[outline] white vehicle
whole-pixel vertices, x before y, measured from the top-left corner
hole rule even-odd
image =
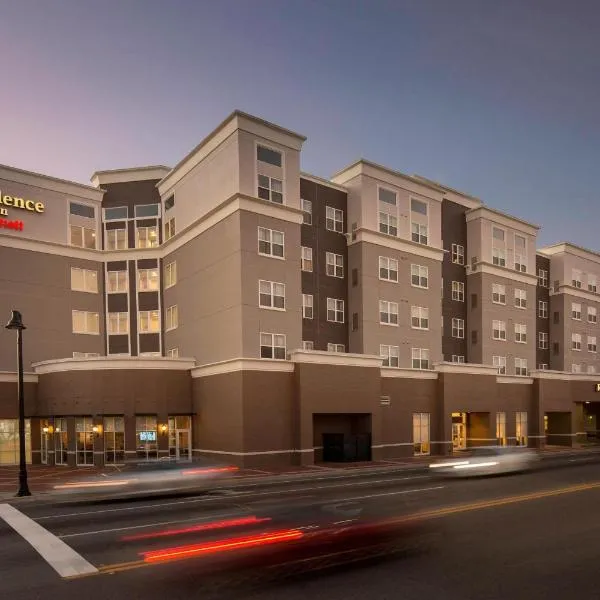
[[[539,458],[537,452],[528,448],[520,446],[483,446],[481,447],[473,447],[463,452],[463,456],[442,460],[432,463],[429,467],[431,473],[445,476],[458,477],[468,477],[497,474],[511,473],[528,471],[534,467]]]

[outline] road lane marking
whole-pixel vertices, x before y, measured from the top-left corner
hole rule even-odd
[[[63,541],[21,512],[9,504],[0,504],[0,517],[26,541],[30,544],[47,563],[62,577],[68,577],[97,574],[99,570],[86,560]]]

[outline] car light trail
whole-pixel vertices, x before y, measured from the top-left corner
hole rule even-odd
[[[212,474],[230,472],[235,472],[239,470],[238,467],[232,467],[206,468],[187,469],[181,472],[183,476],[191,475]]]
[[[496,461],[491,461],[487,462],[482,462],[470,464],[455,465],[454,468],[457,469],[462,469],[475,468],[486,467],[497,466],[499,463]]]
[[[452,466],[457,467],[455,466],[465,465],[469,464],[469,461],[450,461],[446,462],[440,463],[435,463],[428,466],[432,469],[438,468],[442,468]]]
[[[98,482],[76,483],[70,483],[59,485],[54,486],[54,489],[70,489],[87,488],[104,487],[121,486],[128,485],[136,480],[113,480],[115,481]]]

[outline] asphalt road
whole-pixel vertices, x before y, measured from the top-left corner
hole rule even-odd
[[[330,600],[419,598],[501,600],[599,597],[598,587],[594,576],[600,549],[600,464],[573,463],[569,468],[550,469],[521,475],[449,482],[411,473],[294,483],[274,489],[251,488],[213,496],[179,497],[123,502],[52,505],[42,502],[12,502],[19,512],[13,514],[4,504],[0,517],[0,598],[31,600],[41,598],[104,600],[108,598],[165,598],[172,600],[194,598],[303,599],[307,597]],[[361,499],[376,503],[384,513],[404,516],[423,514],[439,535],[426,553],[394,557],[274,582],[262,582],[259,573],[251,585],[236,583],[234,574],[220,577],[221,587],[205,587],[202,558],[160,565],[140,566],[140,552],[185,542],[153,538],[125,539],[175,528],[185,528],[222,518],[233,518],[293,502]],[[85,577],[65,579],[18,533],[4,521],[29,516],[20,527],[25,536],[36,541],[35,523],[52,533],[97,572]],[[64,550],[56,546],[54,563]]]

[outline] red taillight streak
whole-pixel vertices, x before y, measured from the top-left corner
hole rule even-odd
[[[206,531],[231,527],[257,524],[272,520],[269,518],[259,518],[252,516],[242,518],[206,523],[186,528],[166,530],[153,533],[133,535],[121,538],[121,541],[130,541],[171,536],[202,531]]]
[[[184,475],[209,474],[228,472],[234,472],[240,470],[236,467],[224,467],[222,468],[205,468],[191,469],[185,470],[181,473]]]
[[[202,544],[177,547],[163,550],[145,552],[141,554],[145,562],[154,562],[189,558],[198,555],[273,544],[296,540],[302,538],[304,534],[301,531],[292,529],[267,533],[257,536],[238,538],[233,538]]]

